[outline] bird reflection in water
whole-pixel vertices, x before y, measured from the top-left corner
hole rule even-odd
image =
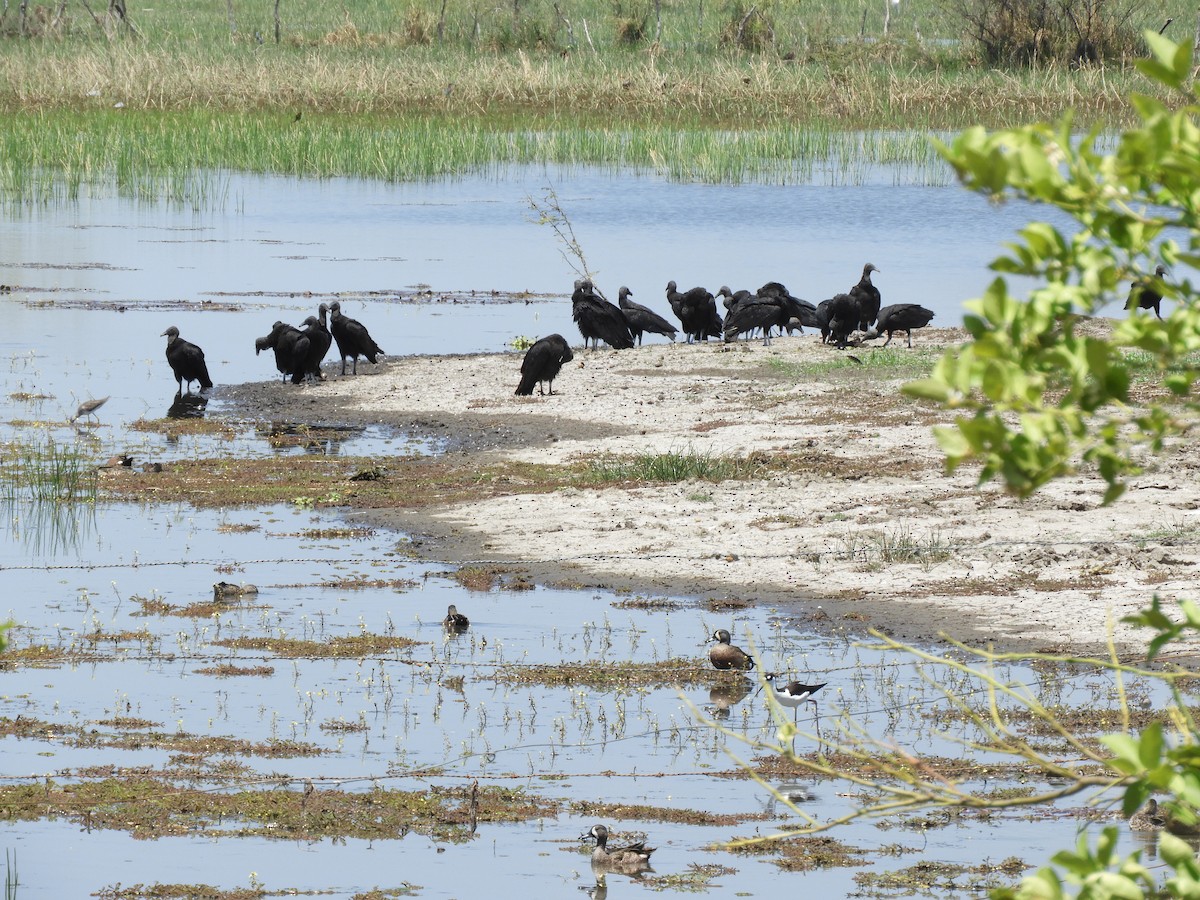
[[[732,678],[714,686],[710,689],[709,698],[712,705],[711,711],[714,719],[720,720],[729,719],[731,712],[731,708],[746,698],[754,687],[751,679],[744,677]]]
[[[182,393],[174,396],[166,414],[167,418],[181,419],[186,418],[202,418],[210,397],[203,394]]]

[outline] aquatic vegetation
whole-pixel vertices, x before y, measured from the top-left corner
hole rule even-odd
[[[563,663],[555,665],[503,665],[497,668],[492,678],[501,683],[536,684],[551,686],[579,686],[602,690],[631,690],[679,686],[716,686],[745,679],[741,673],[718,672],[697,659],[676,658],[647,663],[618,662],[602,663]]]
[[[10,504],[21,501],[31,501],[39,503],[94,503],[97,491],[97,477],[96,464],[84,447],[77,443],[67,444],[47,437],[10,441],[0,449],[0,500]]]
[[[266,651],[285,658],[307,658],[311,659],[340,658],[358,659],[369,656],[388,654],[396,650],[407,649],[422,643],[402,636],[359,634],[346,636],[335,636],[324,642],[307,640],[271,637],[245,637],[215,640],[214,645],[233,649]]]
[[[476,822],[515,822],[554,813],[558,805],[535,797],[518,788],[488,786],[449,788],[430,787],[412,791],[377,788],[358,793],[315,786],[312,790],[286,788],[216,792],[175,784],[167,779],[144,776],[59,784],[55,782],[0,786],[0,808],[9,820],[36,820],[48,816],[63,816],[85,824],[88,828],[127,831],[139,839],[191,834],[211,830],[225,837],[267,836],[309,840],[330,836],[370,839],[394,839],[411,831],[447,841],[469,841]]]

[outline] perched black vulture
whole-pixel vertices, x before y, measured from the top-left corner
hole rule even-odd
[[[757,296],[763,297],[770,296],[778,296],[786,299],[793,310],[793,319],[798,322],[798,326],[791,319],[785,326],[790,333],[795,327],[805,326],[820,329],[822,324],[817,312],[817,308],[811,302],[794,297],[784,285],[778,282],[768,282],[758,289]]]
[[[198,346],[179,337],[179,329],[173,325],[161,334],[167,337],[166,358],[179,385],[179,394],[184,391],[183,385],[186,380],[189,393],[191,381],[198,381],[202,391],[213,386],[205,361],[203,350]]]
[[[553,393],[552,385],[562,366],[573,359],[573,354],[566,339],[558,333],[539,339],[527,350],[521,366],[521,380],[515,392],[516,395],[532,395],[534,383],[538,385],[539,394]],[[547,391],[543,391],[541,382],[547,382]]]
[[[575,282],[575,289],[572,295],[572,314],[587,347],[593,341],[596,350],[601,340],[615,349],[629,349],[634,347],[634,341],[624,314],[620,308],[600,296],[589,279],[580,279]]]
[[[377,356],[386,354],[372,338],[365,326],[356,320],[342,315],[340,302],[336,301],[329,305],[330,319],[329,329],[336,344],[342,361],[341,375],[345,375],[346,359],[353,358],[353,374],[357,375],[357,359],[361,355],[374,365],[377,361]]]
[[[1135,282],[1130,291],[1125,309],[1130,310],[1137,308],[1153,310],[1157,318],[1162,319],[1160,308],[1162,296],[1155,282],[1162,279],[1167,273],[1166,267],[1158,264],[1153,278],[1142,278]]]
[[[322,303],[319,307],[321,318],[310,316],[305,319],[303,331],[309,340],[309,350],[305,364],[305,374],[317,380],[322,379],[321,365],[332,343],[332,336],[324,320],[327,310],[326,305]]]
[[[717,336],[723,334],[722,318],[718,315],[714,296],[703,287],[695,287],[683,293],[678,292],[676,281],[670,280],[666,289],[667,299],[675,315],[679,318],[690,343],[696,340],[706,340],[711,336]]]
[[[772,290],[743,299],[731,308],[725,319],[724,328],[724,341],[730,342],[736,339],[739,334],[750,333],[759,328],[763,329],[764,345],[769,345],[771,328],[778,326],[783,331],[792,321],[800,322],[803,311],[799,301],[785,292],[781,293]]]
[[[625,318],[632,335],[640,347],[644,332],[655,333],[669,337],[673,343],[678,330],[667,321],[667,320],[647,307],[628,299],[633,294],[627,287],[623,286],[619,289],[619,306]]]
[[[908,348],[912,347],[911,331],[915,329],[927,326],[934,316],[934,312],[917,304],[895,304],[882,308],[879,312],[876,328],[866,334],[868,338],[877,337],[884,332],[889,336],[882,346],[887,346],[896,331],[905,330],[908,337]]]
[[[871,273],[880,271],[872,263],[866,263],[863,268],[862,275],[858,283],[851,288],[849,293],[858,300],[860,309],[860,317],[856,327],[865,332],[875,324],[881,304],[881,296],[879,291],[873,284],[871,280]]]
[[[294,384],[300,384],[305,378],[310,350],[310,339],[304,331],[281,321],[276,321],[268,335],[255,339],[256,355],[267,349],[273,349],[277,369],[282,375],[285,382],[290,378]]]
[[[859,326],[862,314],[859,299],[852,294],[844,293],[836,295],[828,301],[828,319],[827,326],[829,339],[836,343],[838,349],[845,349],[850,334]]]
[[[743,289],[734,292],[727,286],[722,286],[717,293],[718,296],[723,298],[723,304],[727,312],[731,310],[744,300],[751,299],[754,295],[750,291]]]

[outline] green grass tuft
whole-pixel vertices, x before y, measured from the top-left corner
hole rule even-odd
[[[686,451],[657,454],[644,454],[631,457],[605,456],[590,460],[585,470],[585,479],[598,483],[649,482],[671,483],[692,480],[719,481],[751,478],[761,473],[764,465],[759,460]]]

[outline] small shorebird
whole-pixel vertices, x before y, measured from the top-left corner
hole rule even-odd
[[[1151,797],[1143,807],[1133,814],[1129,820],[1129,827],[1135,831],[1156,831],[1164,827],[1167,823],[1166,816],[1159,810],[1157,800]]]
[[[583,840],[593,839],[598,843],[590,858],[594,868],[604,869],[626,874],[641,873],[650,869],[650,857],[656,848],[644,846],[644,842],[638,842],[610,849],[607,846],[609,831],[603,824],[597,824],[579,838]]]
[[[748,671],[755,668],[755,663],[753,658],[743,650],[731,644],[731,635],[727,630],[721,629],[714,632],[711,639],[717,642],[716,646],[711,649],[709,656],[712,665],[719,670],[733,670]]]
[[[448,631],[456,633],[460,633],[466,631],[469,627],[469,619],[464,615],[458,612],[455,604],[449,604],[447,614],[443,622],[443,627]]]
[[[86,416],[94,417],[98,420],[98,416],[96,416],[96,410],[105,404],[109,396],[96,399],[89,399],[80,403],[75,413],[68,421],[72,423],[81,417]]]
[[[769,673],[764,676],[767,683],[771,685],[776,699],[783,706],[793,708],[795,720],[799,706],[806,702],[812,703],[815,708],[817,704],[813,695],[828,684],[824,683],[812,685],[806,685],[793,681],[787,683],[780,686],[775,682],[780,676],[776,673]]]

